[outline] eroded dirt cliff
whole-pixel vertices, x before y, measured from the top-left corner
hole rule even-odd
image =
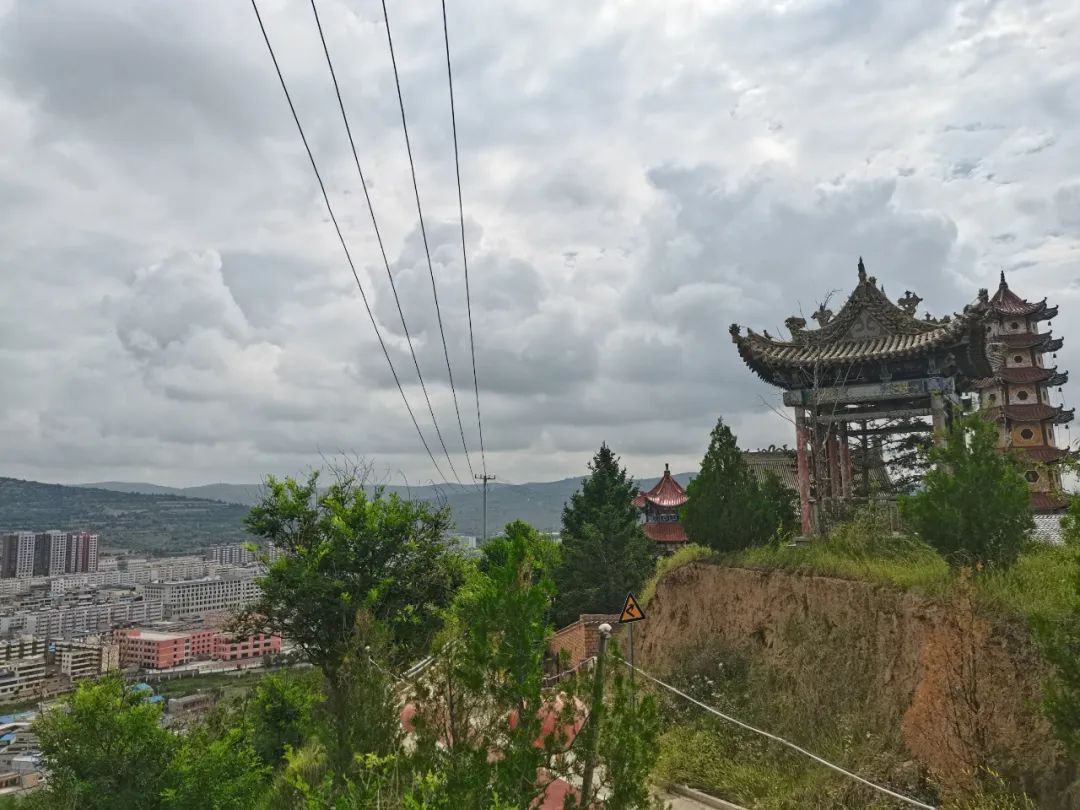
[[[670,572],[663,578],[647,608],[648,619],[636,628],[635,653],[642,666],[656,672],[670,672],[679,665],[681,651],[709,644],[743,650],[786,676],[791,691],[806,693],[783,696],[788,701],[834,700],[864,717],[867,733],[896,733],[913,758],[944,780],[961,781],[975,768],[988,766],[1031,794],[1042,807],[1076,808],[1080,803],[1066,794],[1074,775],[1038,705],[1046,671],[1023,622],[983,616],[960,588],[957,595],[940,601],[869,583],[786,572],[750,570],[696,562]]]

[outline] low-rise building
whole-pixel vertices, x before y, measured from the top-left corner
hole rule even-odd
[[[281,649],[281,636],[262,634],[248,638],[238,638],[222,634],[216,638],[213,656],[216,660],[233,661],[260,657],[266,655],[279,653]]]
[[[281,640],[279,636],[259,635],[248,638],[240,638],[213,628],[205,628],[165,631],[136,628],[118,630],[116,634],[120,647],[120,662],[122,667],[138,667],[144,669],[166,669],[200,659],[209,659],[229,661],[243,660],[280,652]]]
[[[44,682],[46,675],[46,668],[45,653],[37,655],[9,660],[0,664],[0,702],[8,701],[35,694]]]
[[[161,603],[164,618],[173,619],[203,616],[212,613],[245,607],[257,598],[259,590],[254,573],[242,569],[229,575],[199,580],[152,583],[145,587],[147,598]]]

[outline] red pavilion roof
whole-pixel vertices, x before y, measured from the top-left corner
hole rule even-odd
[[[643,508],[647,502],[659,507],[668,508],[680,507],[688,501],[685,491],[671,475],[668,466],[665,464],[665,471],[659,482],[650,490],[635,497],[633,502],[636,507]]]
[[[1032,366],[1028,367],[1005,367],[999,368],[993,377],[978,381],[975,387],[983,387],[999,382],[1014,384],[1021,384],[1044,383],[1051,386],[1066,384],[1068,377],[1067,372],[1058,372],[1056,367],[1048,368]]]
[[[642,525],[643,531],[648,538],[659,543],[679,543],[686,542],[688,538],[683,527],[680,523],[675,522],[673,523],[646,523]]]
[[[1032,303],[1021,298],[1010,290],[1002,271],[998,290],[990,300],[991,307],[999,314],[1008,316],[1013,315],[1023,317],[1035,316],[1040,320],[1052,318],[1057,314],[1057,308],[1047,306],[1045,297],[1041,302]]]
[[[993,340],[1000,342],[1007,348],[1036,348],[1043,352],[1054,352],[1060,349],[1063,342],[1061,338],[1055,338],[1049,333],[1020,333],[1016,334],[1000,334],[995,336]]]
[[[1047,446],[1041,446],[1039,447],[1024,448],[1016,447],[1008,448],[1019,452],[1020,454],[1040,463],[1048,464],[1056,462],[1070,455],[1070,451],[1062,448]]]
[[[1034,512],[1046,513],[1062,511],[1067,507],[1067,503],[1062,499],[1053,494],[1041,492],[1032,492],[1030,500],[1031,507]]]
[[[1024,405],[1009,405],[990,408],[987,412],[991,419],[997,421],[1004,418],[1013,423],[1050,421],[1055,424],[1063,424],[1073,420],[1074,409],[1066,410],[1060,406],[1052,406],[1047,404],[1039,403]]]

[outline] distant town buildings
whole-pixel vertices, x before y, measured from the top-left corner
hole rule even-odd
[[[281,640],[279,636],[258,635],[248,638],[239,638],[219,630],[205,628],[167,632],[138,628],[130,628],[117,631],[116,635],[119,641],[121,667],[133,666],[145,669],[165,669],[201,659],[235,661],[259,657],[280,652]]]
[[[13,531],[0,532],[0,578],[28,578],[36,576],[56,576],[75,573],[89,573],[98,571],[99,539],[97,534],[82,531],[64,532],[54,530],[45,532]]]
[[[253,569],[234,569],[221,576],[197,580],[156,582],[144,586],[147,599],[161,604],[163,617],[167,619],[192,618],[236,609],[247,605],[257,597],[259,590],[255,577],[258,572]]]

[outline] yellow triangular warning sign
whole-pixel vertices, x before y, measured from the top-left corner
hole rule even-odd
[[[646,616],[632,593],[628,593],[619,619],[619,623],[629,623],[643,620]]]

